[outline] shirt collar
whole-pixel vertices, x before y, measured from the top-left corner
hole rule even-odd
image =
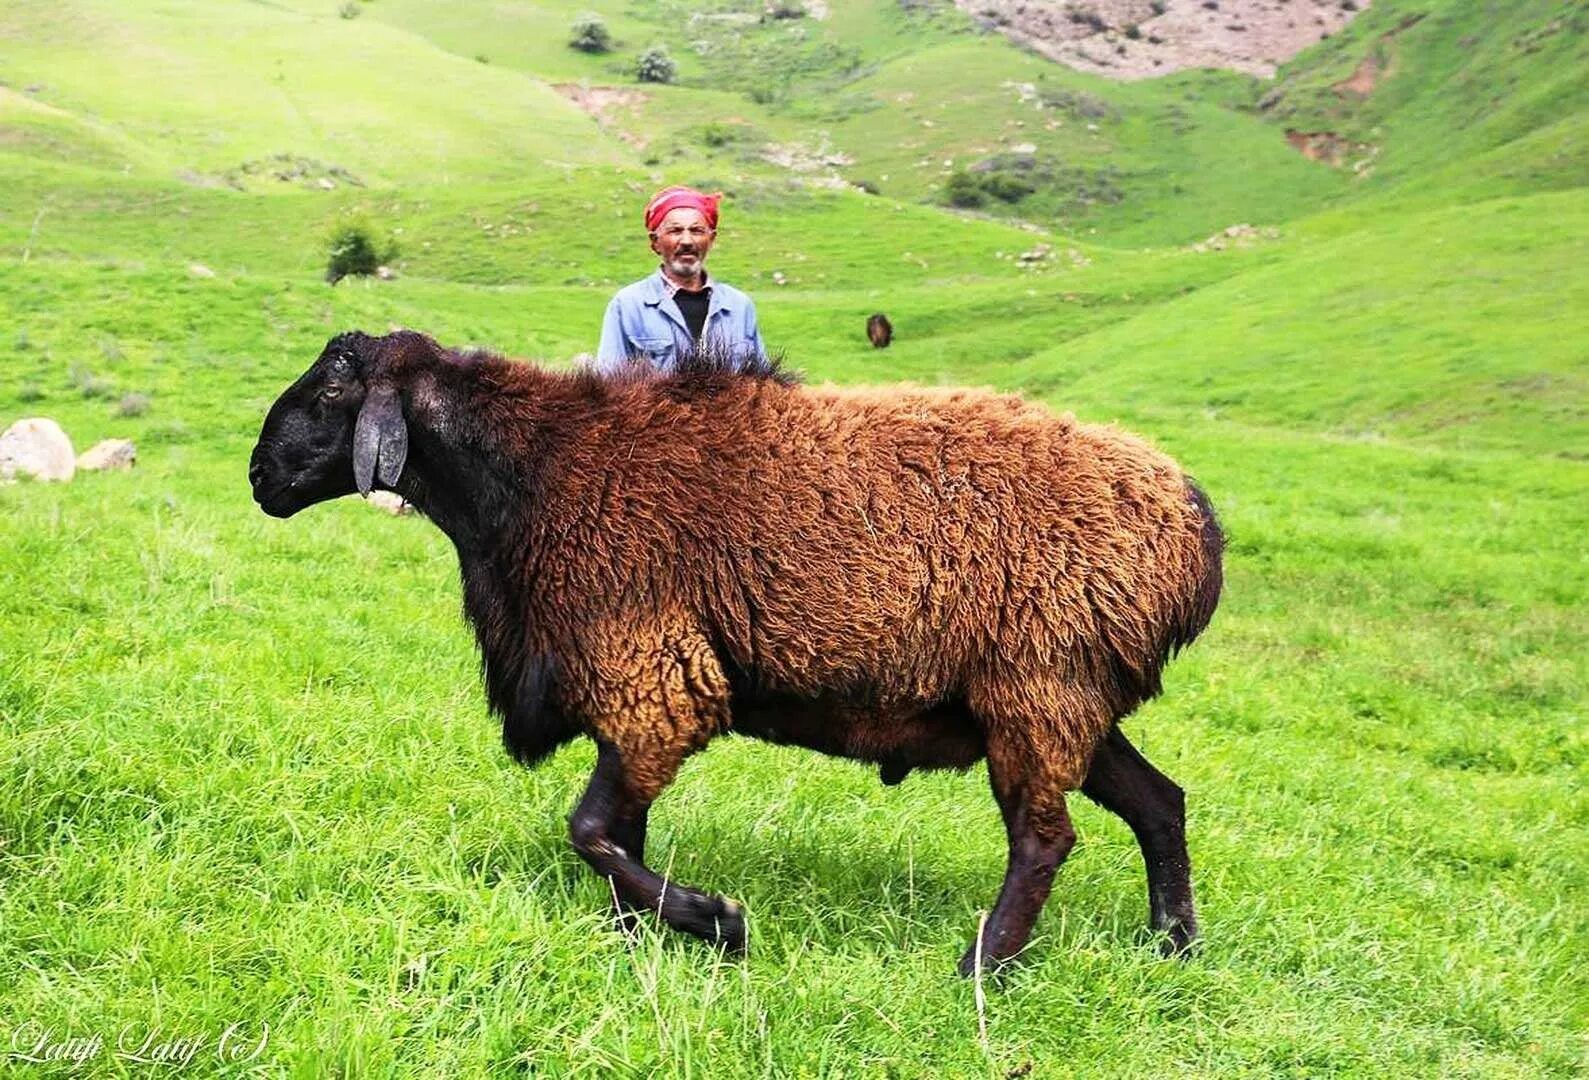
[[[663,271],[660,265],[655,276],[660,285],[660,292],[658,298],[658,303],[662,299],[672,299],[681,289]],[[712,282],[707,271],[703,267],[702,271],[703,291],[712,292]]]

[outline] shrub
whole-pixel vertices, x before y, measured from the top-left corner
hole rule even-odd
[[[349,20],[357,18],[362,12],[360,6],[353,0],[347,0],[338,8],[338,13],[341,18],[345,20]]]
[[[1109,28],[1105,19],[1093,9],[1072,7],[1066,10],[1067,18],[1073,23],[1086,26],[1091,30],[1100,34]]]
[[[42,400],[46,395],[42,386],[36,381],[30,381],[24,383],[19,389],[16,396],[19,403],[30,404]]]
[[[1124,31],[1125,36],[1131,40],[1138,40],[1142,37],[1142,33],[1140,27],[1134,23],[1127,26]]]
[[[641,55],[637,63],[636,73],[639,81],[653,83],[672,83],[676,75],[676,67],[674,62],[662,46],[654,46]]]
[[[141,416],[149,410],[151,403],[151,398],[146,394],[135,392],[131,392],[122,396],[116,407],[116,415],[123,417],[136,417]]]
[[[383,236],[364,217],[352,216],[341,220],[332,227],[328,239],[328,263],[326,273],[327,282],[334,285],[344,277],[353,275],[366,276],[373,275],[381,264],[395,258],[397,245],[391,240]]]
[[[994,172],[986,175],[981,179],[981,188],[988,194],[1005,202],[1016,202],[1035,191],[1035,186],[1023,178],[1005,173]]]
[[[726,146],[737,140],[740,134],[733,125],[713,121],[705,125],[702,130],[702,140],[708,147],[719,148]]]
[[[84,398],[105,398],[114,393],[115,388],[112,379],[95,374],[83,364],[74,363],[69,366],[69,377],[72,384]]]
[[[612,42],[610,32],[601,18],[596,15],[587,13],[578,17],[572,25],[569,46],[580,51],[596,54],[610,51]]]
[[[945,196],[950,205],[963,208],[972,208],[982,206],[985,201],[985,193],[982,186],[976,177],[962,169],[952,173],[946,182],[944,190]]]

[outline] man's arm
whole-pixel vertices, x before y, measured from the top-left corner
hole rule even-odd
[[[595,363],[596,370],[609,371],[620,365],[628,358],[629,352],[622,328],[619,299],[615,295],[607,307],[602,325]]]
[[[760,335],[754,302],[747,297],[746,302],[746,339],[756,356],[764,360],[768,357]]]

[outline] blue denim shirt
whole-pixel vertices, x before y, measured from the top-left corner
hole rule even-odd
[[[693,345],[686,321],[672,295],[676,290],[659,269],[655,273],[618,291],[606,309],[594,366],[597,371],[613,372],[632,356],[646,358],[659,369],[669,370],[679,352]],[[746,294],[713,278],[707,278],[711,292],[701,340],[722,347],[738,355],[766,357],[759,333],[754,304]]]

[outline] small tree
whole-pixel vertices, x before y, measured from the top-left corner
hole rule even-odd
[[[600,17],[594,14],[587,13],[578,17],[574,22],[571,29],[570,48],[589,53],[605,53],[610,51],[612,42],[610,32]]]
[[[341,220],[332,226],[328,236],[328,263],[326,273],[327,282],[334,285],[345,276],[373,276],[381,264],[395,258],[396,248],[395,242],[383,237],[363,216],[352,216]]]
[[[641,82],[660,83],[672,83],[676,75],[675,63],[662,46],[653,46],[640,56],[637,64],[636,75]]]

